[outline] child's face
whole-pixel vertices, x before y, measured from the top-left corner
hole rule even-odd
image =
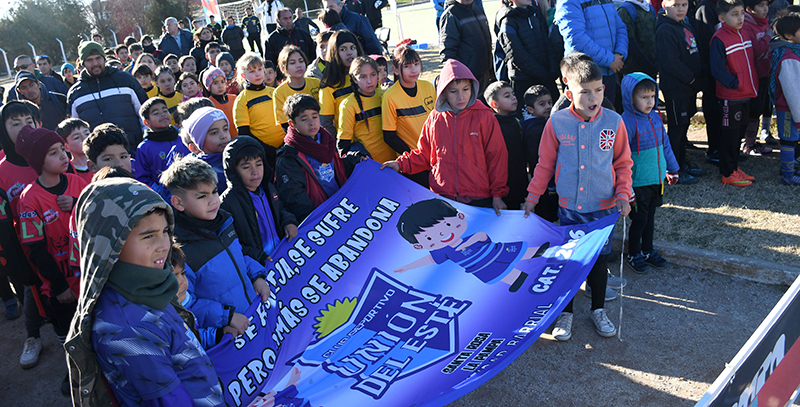
[[[367,96],[373,95],[378,84],[378,72],[369,64],[364,64],[359,71],[357,77],[356,77],[358,89],[360,94]]]
[[[274,87],[275,85],[275,80],[277,75],[276,71],[272,68],[265,68],[264,71],[264,78],[265,76],[264,82],[267,86],[271,86]]]
[[[400,72],[397,72],[397,69],[393,67],[395,75],[399,75],[401,81],[401,85],[408,88],[413,87],[420,75],[422,71],[422,66],[420,61],[416,61],[408,64],[403,64],[400,69]]]
[[[130,59],[134,61],[136,61],[138,58],[143,52],[143,50],[135,50],[131,52],[130,53]]]
[[[144,124],[149,128],[153,130],[161,130],[165,129],[169,127],[171,123],[171,115],[166,105],[161,103],[156,103],[148,110],[149,118],[144,120]]]
[[[168,72],[163,72],[157,76],[156,83],[162,94],[172,94],[175,90],[175,80],[173,75]]]
[[[219,63],[219,67],[227,76],[231,73],[233,69],[230,63],[226,60],[221,60]]]
[[[769,4],[767,0],[764,0],[753,7],[752,9],[748,8],[747,12],[753,15],[754,17],[764,19],[762,18],[767,18],[769,9]]]
[[[11,142],[16,144],[17,137],[19,132],[25,125],[29,125],[33,127],[38,127],[31,115],[23,115],[25,116],[20,116],[8,118],[5,122],[5,128]]]
[[[127,49],[121,49],[117,52],[116,56],[117,54],[118,59],[124,63],[128,61],[129,55],[129,53]]]
[[[181,302],[185,300],[188,287],[188,280],[186,276],[185,266],[175,266],[172,270],[179,284],[179,289],[177,295],[178,298]]]
[[[246,70],[243,74],[245,78],[250,84],[257,85],[261,85],[264,81],[265,74],[264,73],[264,69],[263,65],[259,66],[248,66]]]
[[[387,68],[386,66],[378,65],[378,77],[379,83],[385,83],[388,76]]]
[[[252,192],[256,191],[262,183],[264,174],[263,159],[260,157],[254,159],[252,158],[243,160],[236,165],[236,170],[243,182],[243,183],[248,190]]]
[[[469,80],[453,80],[446,88],[444,92],[448,103],[452,109],[460,112],[466,108],[472,96],[472,82]]]
[[[74,75],[73,71],[70,69],[64,69],[66,70],[62,71],[62,76],[66,79],[71,81],[73,79]]]
[[[150,75],[138,75],[140,76],[136,76],[136,78],[139,83],[142,87],[144,89],[148,89],[153,86],[152,76]]]
[[[151,69],[152,73],[156,71],[157,67],[153,58],[148,55],[148,56],[142,58],[141,63],[147,66]]]
[[[167,220],[163,213],[153,213],[142,217],[132,230],[118,256],[118,260],[128,264],[159,269],[163,269],[170,248],[171,242]]]
[[[203,152],[207,154],[214,154],[223,152],[223,151],[231,139],[230,137],[229,128],[227,120],[223,119],[215,122],[209,127],[203,147]]]
[[[61,174],[66,172],[69,164],[69,160],[65,150],[65,146],[63,142],[56,142],[48,150],[44,159],[42,169],[42,174]]]
[[[800,29],[793,34],[785,34],[781,36],[787,41],[794,44],[800,44]]]
[[[213,95],[222,95],[226,93],[227,86],[227,82],[225,77],[221,75],[217,75],[214,79],[210,87],[209,92]]]
[[[304,76],[306,69],[306,63],[303,57],[297,52],[290,54],[287,60],[285,68],[285,75],[295,78],[301,78]]]
[[[549,118],[552,107],[552,97],[549,93],[538,97],[532,106],[527,107],[528,112],[533,116],[539,118]]]
[[[185,193],[173,195],[172,202],[175,208],[194,218],[204,220],[215,220],[219,209],[220,200],[216,184],[200,184],[194,189],[187,190]]]
[[[739,31],[743,26],[744,20],[744,8],[740,5],[734,7],[726,13],[718,17],[720,22],[729,26]]]
[[[165,65],[170,68],[170,69],[173,73],[180,72],[180,66],[177,58],[171,58],[166,61],[165,60]]]
[[[503,114],[508,114],[516,111],[518,104],[516,97],[513,92],[513,89],[510,87],[502,87],[496,95],[494,100],[491,103],[494,108],[498,113]]]
[[[301,135],[313,138],[318,134],[320,127],[320,123],[319,112],[310,109],[303,111],[292,120],[289,120],[289,124],[295,128]]]
[[[185,60],[181,68],[181,71],[184,72],[196,73],[196,62],[192,59],[190,58]]]
[[[221,53],[221,52],[220,48],[210,48],[207,54],[206,53],[206,57],[209,62],[209,64],[214,66],[216,65],[216,61],[217,55]]]
[[[428,228],[423,228],[422,232],[414,235],[418,243],[413,245],[415,249],[428,250],[436,250],[448,246],[454,247],[461,242],[459,240],[466,231],[467,225],[464,213],[459,213],[456,216],[444,218],[442,221]]]
[[[328,45],[328,41],[324,41],[319,43],[318,46],[317,54],[324,60],[326,60],[327,49]]]
[[[667,0],[662,3],[662,7],[663,7],[667,16],[672,19],[679,22],[683,20],[686,16],[688,12],[688,0]]]
[[[65,144],[66,151],[70,153],[73,157],[78,156],[85,156],[82,149],[83,141],[87,139],[90,133],[89,129],[86,127],[77,127],[66,137]]]
[[[97,158],[97,162],[93,163],[95,167],[93,173],[105,167],[120,167],[125,169],[130,172],[132,171],[131,167],[130,154],[124,146],[119,144],[107,146]]]
[[[194,80],[190,78],[185,78],[181,83],[181,87],[180,92],[185,95],[190,96],[197,95],[199,91],[199,87],[198,83]]]
[[[655,90],[640,90],[633,95],[633,107],[638,111],[645,114],[649,114],[655,106],[655,102],[656,94]]]
[[[357,46],[353,43],[348,42],[339,46],[337,50],[340,59],[343,65],[349,68],[353,61],[357,56]]]
[[[573,103],[576,112],[585,120],[591,119],[599,112],[604,96],[604,87],[602,80],[598,80],[581,83],[568,82],[567,96]]]

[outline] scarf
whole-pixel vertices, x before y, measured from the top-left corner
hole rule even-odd
[[[323,128],[320,128],[318,135],[320,142],[318,143],[310,137],[304,136],[298,133],[294,128],[290,126],[285,137],[284,142],[290,146],[322,163],[330,163],[334,160],[336,152],[334,137],[327,131]]]
[[[208,239],[217,239],[217,233],[222,227],[227,216],[223,215],[227,213],[220,209],[214,220],[205,220],[194,218],[180,211],[176,210],[174,212],[176,225],[188,230]]]
[[[158,310],[164,310],[177,293],[179,284],[170,267],[159,269],[120,262],[116,262],[109,275],[107,285],[131,302],[145,305]]]
[[[784,45],[775,48],[772,55],[771,64],[769,90],[770,99],[773,107],[775,103],[775,93],[777,89],[777,72],[778,66],[784,55],[787,50],[794,53],[796,56],[800,57],[800,44],[795,44],[784,41]]]
[[[148,129],[144,136],[148,140],[159,142],[171,142],[177,140],[179,133],[178,129],[170,125],[167,129],[160,130],[156,130]]]

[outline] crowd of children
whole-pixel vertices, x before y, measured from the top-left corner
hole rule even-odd
[[[62,120],[53,132],[42,127],[44,111],[32,101],[14,100],[0,107],[0,246],[0,294],[9,320],[24,315],[27,337],[19,363],[24,369],[35,366],[41,350],[40,328],[49,320],[62,345],[67,344],[70,371],[61,389],[81,404],[115,399],[122,404],[187,405],[203,399],[203,405],[220,405],[223,396],[205,352],[228,334],[242,334],[250,323],[243,313],[254,300],[267,301],[271,289],[265,280],[272,253],[282,239],[293,239],[305,217],[341,188],[359,161],[372,159],[444,197],[473,206],[524,211],[562,225],[583,224],[617,212],[631,219],[627,264],[639,274],[668,264],[653,245],[655,212],[662,203],[666,184],[688,183],[703,173],[686,162],[687,135],[698,92],[713,89],[720,117],[709,111],[709,140],[715,139],[709,160],[718,160],[722,184],[744,187],[756,181],[739,167],[740,155],[765,155],[771,149],[758,143],[759,124],[766,133],[775,106],[783,184],[800,185],[796,162],[800,109],[800,91],[792,82],[800,73],[800,12],[792,6],[769,24],[766,0],[719,0],[713,4],[720,28],[700,35],[696,17],[710,12],[705,0],[693,12],[687,0],[662,0],[658,14],[623,6],[630,44],[658,46],[657,56],[641,48],[619,76],[619,112],[606,88],[623,65],[614,55],[603,68],[582,52],[570,52],[559,64],[564,93],[558,101],[552,83],[533,83],[519,101],[515,84],[497,80],[483,89],[465,64],[453,59],[445,61],[435,85],[420,79],[422,60],[414,48],[398,46],[390,57],[364,56],[359,39],[346,29],[317,35],[319,58],[311,62],[300,48],[288,44],[278,55],[278,67],[252,51],[235,58],[210,39],[191,56],[166,55],[160,60],[140,47],[116,47],[113,54],[149,95],[138,111],[146,132],[139,146],[130,145],[124,131],[112,122],[92,128],[78,117]],[[626,281],[609,275],[610,237],[586,279],[592,320],[599,335],[610,338],[617,332],[604,307]],[[573,302],[558,317],[552,335],[559,341],[572,336]],[[507,282],[518,289],[526,276],[522,272]],[[666,124],[658,107],[660,94],[665,98]],[[184,353],[179,367],[171,356]],[[460,215],[446,203],[448,216]]]

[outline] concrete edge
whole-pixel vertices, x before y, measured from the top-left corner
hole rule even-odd
[[[662,256],[666,258],[672,266],[681,266],[741,278],[760,283],[785,285],[790,286],[800,274],[800,268],[788,266],[783,264],[736,255],[722,253],[655,240],[654,245]],[[621,250],[623,246],[622,238],[616,237],[612,243],[612,248],[617,251]]]

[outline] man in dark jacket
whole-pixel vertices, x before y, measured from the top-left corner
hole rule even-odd
[[[362,43],[366,55],[382,55],[382,48],[368,19],[361,15],[348,10],[344,5],[341,0],[326,0],[326,8],[334,10],[339,14],[342,21],[348,29],[356,35]]]
[[[233,17],[227,17],[227,25],[223,30],[221,36],[223,43],[227,46],[234,58],[234,60],[238,60],[245,52],[243,41],[245,37],[244,33],[241,27],[236,25]]]
[[[188,55],[193,46],[193,40],[191,32],[179,28],[177,19],[173,17],[168,17],[165,22],[166,28],[167,30],[159,41],[158,49],[164,51],[165,55],[174,54],[179,56]]]
[[[489,30],[488,21],[482,8],[474,7],[473,0],[448,0],[446,8],[440,19],[440,54],[442,62],[451,59],[457,60],[467,66],[480,84],[478,95],[482,96],[483,92],[492,80],[492,73],[491,34]]]
[[[302,50],[310,62],[316,58],[315,44],[309,33],[303,30],[294,28],[293,15],[290,8],[282,8],[277,12],[278,18],[278,28],[270,34],[265,44],[266,51],[265,55],[265,59],[271,60],[276,67],[278,66],[278,56],[285,45],[289,44],[297,46]]]
[[[538,84],[545,86],[553,97],[559,95],[555,80],[558,76],[558,66],[561,56],[557,54],[553,45],[549,38],[546,16],[538,6],[531,5],[531,0],[514,0],[503,5],[496,15],[494,29],[500,44],[505,54],[509,77],[516,97],[519,102],[523,101],[526,90],[531,86]],[[518,103],[518,115],[522,111],[525,103]]]
[[[143,140],[143,125],[139,117],[138,112],[142,103],[147,100],[147,95],[136,79],[129,74],[109,66],[105,66],[105,55],[100,44],[93,42],[83,42],[78,50],[81,63],[85,69],[81,74],[79,81],[72,87],[67,95],[67,103],[71,117],[81,119],[89,123],[91,129],[103,123],[114,123],[123,129],[127,135],[130,148],[135,148]]]
[[[45,75],[35,67],[36,66],[30,56],[25,55],[20,55],[14,59],[14,70],[17,72],[21,72],[26,71],[31,73],[50,90],[59,93],[65,93],[68,91],[68,87],[62,82],[54,77]],[[15,87],[12,87],[8,92],[5,98],[5,104],[12,100],[16,100],[18,97]]]
[[[43,127],[51,130],[55,130],[60,122],[69,117],[67,107],[66,96],[60,93],[49,91],[44,84],[37,80],[33,73],[23,71],[16,75],[15,87],[20,100],[29,100],[39,107],[41,111]]]
[[[264,149],[258,141],[248,136],[240,136],[235,138],[228,144],[223,152],[223,164],[226,174],[228,187],[221,197],[221,208],[230,213],[234,220],[234,226],[242,247],[243,254],[252,258],[264,265],[269,259],[269,254],[264,249],[264,238],[259,221],[271,215],[273,221],[271,225],[264,225],[267,230],[272,229],[279,240],[286,236],[291,240],[297,233],[297,221],[294,215],[284,209],[278,198],[278,193],[275,186],[271,181],[274,177],[273,169],[266,162]],[[243,179],[237,167],[252,158],[252,167],[257,167],[256,159],[261,158],[263,172],[261,183],[254,191],[250,190]]]

